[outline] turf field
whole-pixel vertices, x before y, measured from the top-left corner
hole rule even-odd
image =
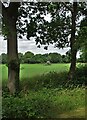
[[[30,78],[38,75],[42,75],[40,74],[51,72],[49,71],[61,72],[69,70],[69,64],[53,64],[49,65],[41,64],[21,64],[20,67],[20,77],[21,79]],[[6,65],[0,65],[0,71],[2,71],[2,80],[7,80],[8,72],[7,73],[8,70]]]

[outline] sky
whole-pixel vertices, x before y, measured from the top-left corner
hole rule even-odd
[[[50,53],[56,52],[62,54],[62,55],[66,53],[69,49],[70,48],[58,49],[59,48],[54,48],[54,45],[49,45],[48,50],[45,50],[43,45],[41,48],[37,48],[36,44],[35,43],[34,39],[30,40],[30,41],[24,38],[25,39],[18,39],[18,52],[24,53],[28,51],[30,51],[34,53],[35,54],[41,54],[48,53],[52,52]],[[3,40],[3,38],[4,37],[0,36],[0,54],[3,53],[7,53],[7,40]]]
[[[24,54],[25,52],[30,51],[34,53],[35,54],[40,54],[51,53],[56,52],[61,54],[62,55],[66,53],[69,49],[69,48],[60,49],[58,48],[54,48],[54,45],[49,45],[48,50],[45,50],[43,45],[41,48],[37,48],[36,44],[35,43],[34,39],[30,40],[30,41],[24,38],[25,39],[18,39],[18,52],[20,52]],[[3,40],[3,38],[4,37],[0,36],[0,54],[3,53],[7,53],[7,40]],[[78,52],[77,57],[79,57],[79,53]]]

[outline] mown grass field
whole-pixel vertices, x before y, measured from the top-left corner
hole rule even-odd
[[[67,71],[69,68],[69,64],[54,64],[50,65],[40,64],[21,64],[20,67],[20,79],[23,80],[21,79],[26,79],[39,75],[50,72],[50,71],[53,72],[51,71],[60,72]],[[2,80],[7,80],[8,73],[7,70],[7,66],[5,65],[0,65],[0,71],[2,71]]]

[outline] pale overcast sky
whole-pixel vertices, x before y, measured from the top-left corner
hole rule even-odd
[[[45,50],[43,45],[41,48],[37,48],[36,44],[35,46],[35,41],[33,39],[30,41],[26,39],[19,39],[18,42],[18,52],[26,53],[24,52],[29,51],[30,51],[34,53],[35,54],[39,54],[40,53],[41,54],[53,52],[57,52],[61,54],[65,54],[66,52],[67,50],[68,52],[68,48],[61,49],[55,48],[54,49],[54,45],[49,45],[49,46],[48,50]],[[3,37],[0,37],[0,54],[3,53],[7,53],[7,40],[3,40]]]
[[[35,46],[35,41],[33,39],[30,41],[26,39],[19,39],[18,42],[18,52],[24,53],[28,51],[30,51],[34,53],[34,54],[38,54],[51,53],[56,52],[62,54],[62,55],[66,53],[69,49],[69,48],[60,49],[56,48],[54,48],[54,45],[50,45],[48,49],[49,50],[45,50],[43,45],[41,48],[37,48],[36,44]],[[3,37],[0,36],[0,54],[3,53],[7,53],[7,40],[3,40]],[[79,53],[78,52],[77,57],[79,57]]]

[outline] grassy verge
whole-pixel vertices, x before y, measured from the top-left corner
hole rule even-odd
[[[67,76],[68,76],[67,71],[63,72],[54,72],[56,71],[46,73],[39,75],[34,76],[30,78],[25,78],[21,80],[21,91],[19,95],[17,96],[10,96],[8,92],[6,86],[3,86],[3,104],[2,108],[3,112],[3,117],[6,118],[28,118],[32,117],[37,118],[60,118],[75,117],[73,118],[80,117],[84,117],[85,111],[84,113],[85,105],[85,85],[86,81],[85,72],[87,69],[86,67],[80,67],[80,70],[78,67],[76,71],[76,76],[75,76],[73,81],[68,81]],[[74,113],[74,117],[73,115]]]
[[[41,90],[36,92],[32,91],[27,91],[27,93],[22,91],[18,97],[8,96],[7,98],[6,95],[3,99],[3,117],[19,118],[19,117],[22,118],[36,117],[39,118],[56,118],[60,117],[60,114],[79,108],[83,107],[84,109],[85,107],[85,89],[83,88],[76,88],[72,90],[64,89],[58,90],[60,89],[50,89],[44,88]]]

